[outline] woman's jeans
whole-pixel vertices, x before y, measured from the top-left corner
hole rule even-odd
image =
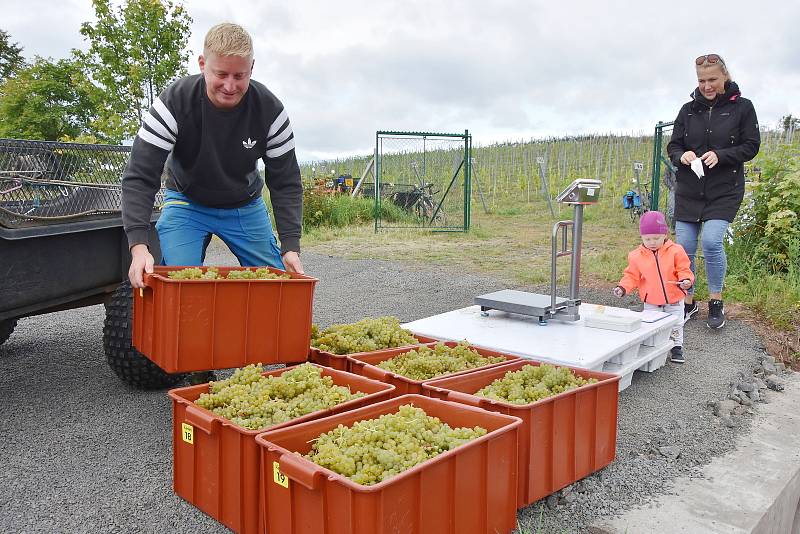
[[[272,228],[270,217],[262,197],[259,196],[250,203],[241,207],[228,209],[206,207],[192,202],[188,197],[176,191],[166,190],[162,211],[156,226],[159,235],[163,265],[199,266],[203,264],[206,249],[213,234],[219,236],[237,258],[242,266],[268,266],[285,270],[281,255]]]
[[[696,274],[695,261],[699,236],[702,229],[701,244],[705,265],[708,289],[709,293],[721,293],[727,268],[727,260],[723,244],[729,224],[727,220],[713,219],[699,223],[680,221],[676,221],[676,240],[685,250],[690,259],[692,272]],[[688,290],[689,295],[694,293],[694,286]]]

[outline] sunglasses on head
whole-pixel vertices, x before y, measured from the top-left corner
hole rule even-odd
[[[705,55],[702,55],[696,58],[695,62],[697,66],[703,65],[706,61],[710,64],[722,63],[724,65],[723,59],[717,54],[709,54]]]

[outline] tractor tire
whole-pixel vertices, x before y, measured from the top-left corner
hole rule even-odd
[[[17,323],[17,319],[9,319],[0,321],[0,346],[9,338],[13,331]]]
[[[132,321],[133,294],[130,282],[126,281],[114,291],[106,305],[106,314],[103,333],[103,344],[108,363],[111,368],[120,379],[127,384],[138,389],[162,389],[176,385],[185,376],[181,373],[168,374],[132,346]]]

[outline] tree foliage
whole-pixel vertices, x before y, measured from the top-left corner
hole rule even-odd
[[[22,47],[15,43],[11,43],[10,36],[6,31],[0,29],[0,82],[8,78],[18,71],[25,63],[22,54]]]
[[[88,53],[79,53],[93,81],[103,90],[105,101],[98,123],[108,137],[119,140],[134,136],[139,127],[142,115],[167,85],[179,76],[185,75],[189,52],[186,48],[191,18],[182,5],[169,0],[130,0],[116,7],[110,0],[92,0],[97,19],[95,24],[86,21],[79,30],[90,43]]]
[[[32,65],[20,68],[14,76],[0,83],[0,137],[46,140],[58,140],[96,133],[94,124],[99,97],[97,88],[87,81],[76,61],[67,59],[55,61],[37,57]],[[105,138],[98,131],[98,138]]]

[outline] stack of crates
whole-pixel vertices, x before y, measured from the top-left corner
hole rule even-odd
[[[378,368],[376,364],[419,346],[412,346],[339,356],[309,347],[314,278],[291,273],[291,280],[170,280],[159,266],[143,291],[134,290],[134,346],[169,373],[267,364],[312,362],[336,383],[367,395],[263,430],[248,430],[195,404],[200,395],[209,391],[209,383],[169,391],[173,406],[173,480],[175,493],[236,532],[294,534],[323,532],[364,533],[384,532],[463,533],[511,532],[516,526],[516,510],[568,485],[614,461],[619,376],[573,368],[575,374],[598,382],[523,406],[480,398],[475,392],[508,372],[539,363],[478,348],[483,356],[502,356],[505,361],[421,382]],[[337,427],[395,412],[403,404],[412,404],[453,427],[484,427],[488,433],[372,486],[360,485],[303,457],[319,435]],[[433,347],[434,339],[417,337],[420,343]],[[264,376],[278,376],[288,369],[265,372]]]

